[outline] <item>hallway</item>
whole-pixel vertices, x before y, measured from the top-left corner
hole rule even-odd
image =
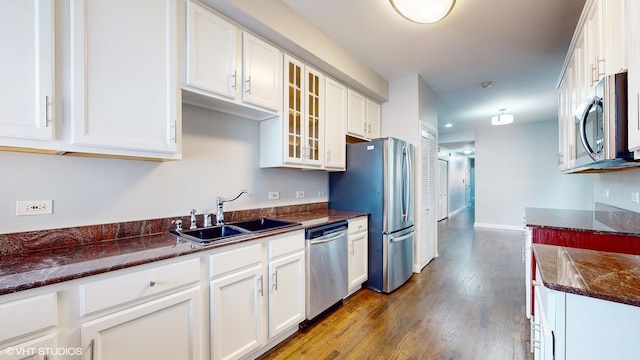
[[[262,359],[477,359],[528,359],[529,324],[524,315],[524,270],[521,260],[521,232],[473,228],[474,210],[469,209],[438,223],[439,256],[394,293],[386,295],[363,289],[346,300],[343,306],[307,331],[297,333],[262,357]]]

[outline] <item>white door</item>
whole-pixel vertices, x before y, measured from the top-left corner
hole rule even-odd
[[[349,290],[361,288],[362,283],[366,281],[368,276],[368,255],[367,251],[368,247],[368,233],[366,230],[350,236],[349,241],[349,255],[348,268]]]
[[[236,98],[238,81],[237,66],[238,45],[239,41],[237,27],[233,24],[193,1],[189,1],[187,5],[186,68],[185,81],[187,85],[233,99]]]
[[[279,111],[282,105],[280,92],[283,90],[280,85],[282,80],[282,53],[276,48],[256,37],[246,32],[243,32],[243,101],[247,103],[259,106],[270,110]]]
[[[0,53],[4,54],[0,58],[0,97],[2,101],[0,108],[0,136],[32,139],[49,140],[53,139],[53,124],[51,120],[53,112],[54,94],[53,84],[54,72],[54,60],[53,56],[54,38],[53,0],[42,0],[38,1],[16,0],[10,1],[2,0],[0,4]]]
[[[296,325],[305,320],[305,252],[303,251],[269,262],[269,338],[271,339],[288,329]]]
[[[55,355],[49,355],[48,357],[44,357],[47,351],[54,353],[54,349],[58,348],[57,344],[56,333],[50,334],[0,350],[0,360],[54,360],[63,358]],[[80,358],[82,353],[79,351],[75,354],[75,348],[66,348],[69,352],[71,358],[74,357]]]
[[[420,223],[418,242],[414,256],[416,257],[415,262],[418,267],[418,271],[428,264],[437,254],[437,232],[436,209],[437,146],[436,131],[424,123],[422,123],[421,149],[420,164],[421,172],[420,187],[420,209],[419,213]]]
[[[267,285],[264,281],[262,263],[246,269],[212,281],[210,286],[211,308],[211,345],[212,359],[217,360],[238,359],[262,346],[265,341],[265,308],[265,292]]]
[[[200,360],[200,288],[196,287],[158,299],[87,322],[81,325],[81,341],[83,354],[87,354],[86,359],[107,360],[171,359],[176,360]]]
[[[72,144],[105,149],[119,149],[126,151],[146,151],[170,154],[177,152],[177,137],[179,132],[180,102],[178,95],[178,0],[71,0],[71,92]],[[105,150],[96,152],[110,153]]]
[[[346,148],[345,129],[347,117],[347,90],[345,86],[329,78],[325,78],[325,132],[324,136],[325,142],[325,159],[324,163],[326,169],[345,170],[346,166]]]
[[[437,187],[438,193],[437,202],[437,220],[439,221],[444,219],[448,217],[448,161],[440,159],[438,161]]]
[[[348,88],[347,95],[348,97],[347,102],[348,106],[347,125],[347,133],[364,138],[365,138],[367,133],[366,124],[366,100],[364,96]]]

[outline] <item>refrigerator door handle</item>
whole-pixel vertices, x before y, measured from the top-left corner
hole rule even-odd
[[[409,180],[410,175],[411,177],[411,166],[410,159],[409,148],[405,146],[402,148],[403,158],[403,163],[402,186],[402,220],[407,221],[409,217],[409,194],[411,193],[408,188]]]
[[[413,237],[415,233],[413,230],[409,233],[396,238],[390,236],[390,242],[394,242],[395,243],[403,241],[409,239]]]

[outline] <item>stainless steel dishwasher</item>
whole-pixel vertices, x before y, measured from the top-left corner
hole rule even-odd
[[[347,221],[334,223],[307,229],[305,234],[306,238],[306,316],[307,320],[311,320],[342,300],[348,293],[348,268]]]

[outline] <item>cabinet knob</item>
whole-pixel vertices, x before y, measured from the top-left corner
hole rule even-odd
[[[154,287],[156,284],[154,281],[149,281],[149,287]]]

